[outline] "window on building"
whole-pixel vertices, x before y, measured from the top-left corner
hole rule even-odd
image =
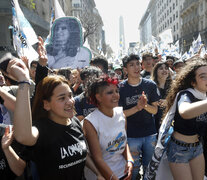
[[[165,14],[165,19],[166,17],[166,12]]]
[[[179,27],[178,24],[178,23],[176,25],[177,27],[177,31]]]
[[[176,18],[178,18],[178,11],[176,11]]]
[[[173,21],[175,21],[175,14],[173,14]]]
[[[168,27],[169,25],[169,20],[168,18],[167,25]]]
[[[173,29],[175,33],[176,29],[175,25],[174,24]]]
[[[43,17],[45,17],[45,12],[43,10],[42,13]]]
[[[165,21],[165,29],[167,27],[167,23]]]
[[[174,41],[176,41],[176,36],[174,34]]]
[[[178,6],[178,0],[176,0],[176,6]]]
[[[169,10],[167,10],[167,17],[169,14]]]
[[[172,17],[170,17],[170,23],[172,23]]]
[[[170,14],[172,12],[172,8],[170,6]]]
[[[175,3],[173,3],[173,11],[175,8]]]
[[[167,1],[167,7],[168,5],[168,0]]]
[[[179,39],[179,35],[177,33],[177,41]]]

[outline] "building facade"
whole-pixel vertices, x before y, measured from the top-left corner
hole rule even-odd
[[[142,46],[144,46],[150,42],[151,41],[152,33],[152,27],[151,18],[151,14],[149,9],[148,8],[141,20],[140,24],[139,24],[140,40]]]
[[[103,37],[103,22],[101,17],[98,11],[95,7],[96,6],[94,0],[58,0],[60,5],[62,8],[66,16],[74,16],[78,18],[83,22],[82,24],[85,29],[86,25],[88,29],[94,31],[89,33],[87,37],[90,48],[93,54],[97,55],[100,54],[102,47],[105,42],[105,34]],[[44,38],[46,38],[49,32],[50,25],[51,13],[53,5],[53,0],[18,0],[21,8],[27,20],[29,21],[36,33]],[[14,52],[12,41],[12,31],[8,28],[12,23],[12,11],[11,2],[7,0],[0,0],[0,24],[1,22],[0,31],[1,38],[0,45],[0,53],[2,54],[6,51]]]
[[[105,43],[105,34],[103,37],[103,22],[101,17],[97,9],[96,10],[96,5],[94,1],[95,0],[72,0],[72,10],[71,14],[76,17],[79,18],[82,24],[84,33],[83,34],[84,38],[84,42],[87,41],[90,49],[92,53],[94,56],[99,55],[102,53],[102,47],[106,45],[102,43]]]
[[[145,13],[139,25],[140,35],[140,39],[141,43],[145,45],[145,44],[150,42],[151,40],[150,36],[158,37],[160,33],[168,29],[171,29],[174,42],[175,42],[180,39],[181,35],[181,23],[180,10],[182,7],[184,0],[151,0]]]
[[[188,50],[192,44],[192,41],[198,37],[198,36],[200,32],[201,38],[206,45],[207,41],[207,1],[205,0],[185,0],[181,9],[181,12],[180,10],[182,20],[181,41],[183,49],[184,52]]]

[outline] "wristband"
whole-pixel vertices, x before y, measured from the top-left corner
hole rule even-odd
[[[131,162],[133,166],[134,164],[134,160],[127,160],[127,162]]]
[[[27,84],[31,85],[31,82],[29,81],[21,81],[17,82],[18,86],[20,84]]]

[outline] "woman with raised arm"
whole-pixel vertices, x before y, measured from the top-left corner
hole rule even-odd
[[[97,108],[85,118],[84,125],[84,130],[91,154],[92,158],[94,161],[97,167],[106,179],[114,180],[123,179],[127,180],[131,178],[133,166],[134,161],[132,157],[127,143],[126,126],[126,122],[122,107],[117,107],[119,99],[119,93],[117,85],[119,80],[106,77],[101,77],[95,79],[89,84],[87,93],[89,98],[90,102],[94,104]]]
[[[179,73],[174,81],[167,97],[167,103],[166,112],[170,110],[173,114],[175,108],[174,123],[174,131],[172,135],[171,140],[167,148],[167,155],[170,167],[174,180],[204,180],[204,169],[205,165],[204,160],[202,144],[200,138],[200,136],[204,133],[206,129],[207,113],[207,101],[206,97],[207,89],[207,64],[206,60],[197,57],[187,62],[185,68]]]
[[[84,178],[83,171],[85,164],[89,163],[89,166],[94,170],[98,177],[98,179],[103,179],[91,161],[88,159],[86,145],[80,123],[78,119],[74,117],[74,100],[72,96],[72,92],[66,79],[60,76],[48,76],[38,83],[33,104],[32,114],[30,109],[29,86],[29,72],[25,65],[19,59],[12,59],[8,65],[7,71],[18,80],[19,87],[17,95],[16,105],[14,117],[14,135],[17,141],[28,146],[29,152],[28,158],[34,161],[36,165],[40,179],[61,180],[71,179],[76,180],[80,180]]]

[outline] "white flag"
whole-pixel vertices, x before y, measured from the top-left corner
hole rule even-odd
[[[173,43],[173,39],[171,29],[168,29],[163,32],[159,34],[159,36],[161,39],[162,42],[163,40],[164,44],[166,44]]]
[[[199,50],[202,43],[200,34],[200,32],[196,41],[195,39],[192,43],[193,52],[194,54],[198,53]]]
[[[54,4],[55,14],[55,19],[62,17],[65,17],[66,16],[59,3],[58,0],[54,0]]]
[[[31,61],[38,58],[38,56],[37,52],[33,49],[32,45],[33,45],[38,42],[37,36],[36,35],[32,27],[28,21],[24,16],[23,12],[21,10],[19,5],[18,0],[13,0],[12,3],[13,24],[12,31],[13,29],[13,42],[15,50],[16,50],[19,57],[24,56],[25,56],[29,59],[30,63]]]

